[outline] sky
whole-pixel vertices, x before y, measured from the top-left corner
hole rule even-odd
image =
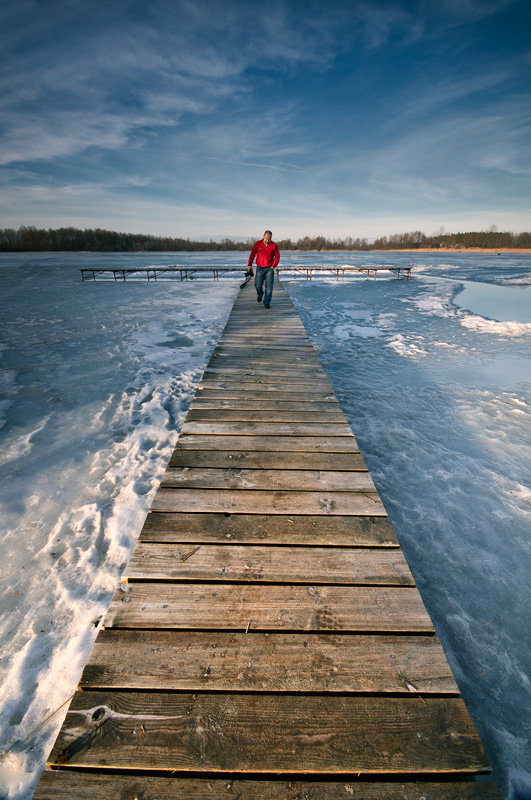
[[[528,0],[325,0],[110,0],[104,4],[75,0],[2,0],[0,7],[0,227],[95,228],[201,239],[258,237],[269,227],[277,239],[319,235],[335,238],[377,236],[417,230],[427,233],[490,229],[517,231],[531,230],[531,5]]]

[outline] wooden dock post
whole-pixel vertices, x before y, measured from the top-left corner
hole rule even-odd
[[[92,652],[36,793],[35,800],[141,800],[220,800],[224,798],[246,800],[454,800],[494,800],[499,797],[486,756],[352,432],[288,294],[277,283],[270,311],[258,305],[251,285],[242,290],[204,374],[158,492]]]

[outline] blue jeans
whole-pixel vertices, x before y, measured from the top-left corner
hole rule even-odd
[[[270,305],[273,290],[274,280],[274,269],[270,267],[255,267],[255,279],[254,283],[258,297],[261,297],[263,293],[263,286],[265,281],[264,305]]]

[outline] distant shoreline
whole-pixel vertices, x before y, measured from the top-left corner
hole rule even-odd
[[[292,250],[282,251],[286,253],[293,252],[310,252],[315,253],[319,252],[350,253],[409,253],[413,254],[418,253],[431,253],[435,254],[440,253],[444,254],[465,253],[506,253],[515,254],[522,253],[527,254],[531,253],[531,248],[478,248],[469,247],[465,248],[422,248],[410,249],[391,249],[379,250],[375,249],[361,250],[330,250],[314,251]]]
[[[405,253],[414,255],[416,253],[445,254],[479,253],[510,254],[531,254],[531,248],[479,248],[467,247],[465,248],[426,248],[404,249],[389,249],[381,250],[377,249],[355,250],[340,249],[304,250],[293,249],[281,250],[283,254],[296,253],[340,253],[361,255],[367,253],[388,253],[392,254]],[[17,253],[35,254],[39,253],[58,254],[108,254],[117,255],[121,254],[136,255],[162,255],[166,253],[186,253],[190,255],[205,253],[240,253],[245,254],[247,250],[157,250],[153,251],[131,250],[44,250],[0,250],[0,255],[11,255]]]
[[[466,248],[420,248],[412,250],[370,250],[367,252],[414,253],[424,252],[427,253],[442,253],[446,254],[459,253],[465,253],[469,252],[474,253],[509,253],[513,254],[522,253],[531,253],[531,248],[478,248],[468,247]]]

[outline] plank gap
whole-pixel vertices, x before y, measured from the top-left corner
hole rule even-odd
[[[217,689],[206,686],[193,689],[164,687],[163,691],[164,695],[178,695],[195,696],[215,694],[217,697],[237,695],[249,698],[255,697],[260,699],[286,697],[294,697],[301,698],[310,697],[315,698],[319,697],[326,698],[332,695],[336,697],[372,699],[394,699],[416,701],[460,698],[460,691],[432,692],[414,691],[410,692],[384,691],[355,691],[330,689],[329,691],[317,690],[306,690],[302,691],[286,690],[275,691],[271,690],[260,691],[236,687],[232,689]],[[121,694],[148,695],[156,696],[161,694],[161,690],[156,688],[132,687],[108,687],[84,683],[80,693],[87,691],[108,696],[110,692],[115,691]]]

